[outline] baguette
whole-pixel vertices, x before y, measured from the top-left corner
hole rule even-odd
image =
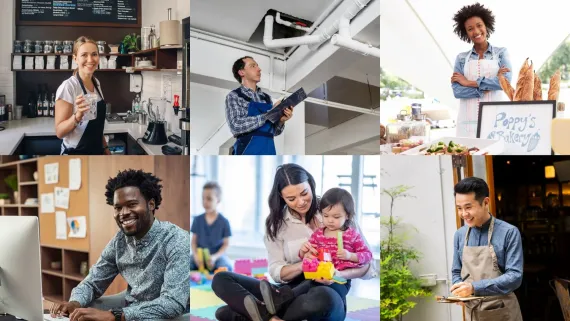
[[[550,85],[548,93],[548,100],[553,100],[557,101],[559,96],[560,88],[561,75],[560,70],[556,70],[558,71],[551,77],[550,81]]]
[[[528,59],[530,58],[527,58],[521,68],[519,72],[518,78],[515,89],[515,93],[514,96],[513,101],[521,101],[522,99],[522,93],[523,85],[526,81],[527,73],[526,73],[528,66]]]
[[[542,98],[542,96],[541,79],[539,77],[535,72],[534,75],[534,81],[533,96],[533,100],[538,101],[544,100]]]
[[[529,67],[526,71],[526,77],[521,96],[523,101],[532,101],[533,99],[534,87],[534,79],[533,64],[531,60],[531,64]]]
[[[514,90],[510,83],[508,81],[504,76],[504,74],[499,74],[498,76],[499,82],[501,87],[508,97],[510,101],[513,101],[514,95]]]

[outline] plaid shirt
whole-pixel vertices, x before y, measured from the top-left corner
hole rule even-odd
[[[263,126],[267,120],[265,114],[254,116],[248,116],[248,108],[249,102],[239,97],[236,93],[232,91],[226,97],[226,119],[231,131],[234,136],[251,132]],[[241,86],[242,93],[251,98],[253,102],[265,103],[263,98],[261,89],[258,87],[255,92],[247,87]],[[275,136],[279,135],[283,132],[285,124],[280,124],[276,129]]]

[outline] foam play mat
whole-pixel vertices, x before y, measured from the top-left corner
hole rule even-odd
[[[192,283],[190,292],[191,302],[191,321],[215,321],[215,311],[220,307],[225,305],[213,292],[211,289],[211,285],[208,281],[207,283],[200,285]],[[348,311],[345,321],[377,321],[380,317],[380,301],[356,297],[348,295],[347,299]]]

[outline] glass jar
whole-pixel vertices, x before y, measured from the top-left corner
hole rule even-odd
[[[72,54],[73,50],[73,41],[64,41],[63,46],[63,53],[66,54]]]
[[[105,48],[106,42],[104,41],[97,41],[98,52],[101,54],[104,54],[105,52]]]
[[[39,40],[35,42],[35,46],[34,49],[35,47],[34,53],[39,54],[39,53],[43,53],[44,48],[43,47],[44,42]]]
[[[63,53],[63,45],[62,41],[54,41],[54,52],[59,54]]]
[[[22,43],[23,42],[19,40],[15,40],[14,42],[14,46],[13,51],[15,53],[22,53],[23,48]]]
[[[46,40],[44,44],[44,53],[53,53],[54,51],[54,42],[50,40]]]
[[[24,53],[32,53],[34,49],[34,45],[32,41],[30,40],[25,40],[23,50],[24,48]]]
[[[405,140],[411,137],[422,137],[429,142],[430,128],[430,124],[424,120],[426,118],[419,116],[414,116],[412,120],[412,115],[400,113],[397,117],[397,122],[386,125],[386,139],[388,144],[400,143],[401,140]]]

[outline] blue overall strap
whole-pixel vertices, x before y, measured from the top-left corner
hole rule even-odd
[[[233,92],[235,93],[241,98],[247,101],[247,102],[251,102],[252,100],[251,98],[245,95],[241,89],[241,87],[234,89]],[[261,92],[260,95],[261,96],[265,103],[272,104],[271,97],[270,99],[269,95],[263,92]]]

